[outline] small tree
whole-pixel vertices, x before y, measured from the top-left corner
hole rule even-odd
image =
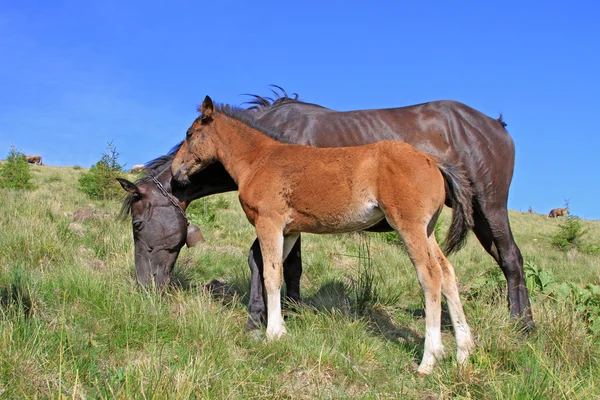
[[[16,189],[33,189],[35,186],[30,182],[31,178],[31,174],[29,165],[25,159],[23,154],[17,151],[13,145],[9,153],[5,163],[2,164],[0,171],[0,187],[4,187]]]
[[[108,153],[103,153],[100,161],[90,168],[88,172],[81,175],[78,181],[79,185],[79,189],[93,199],[111,199],[120,197],[122,190],[115,178],[121,177],[123,168],[118,161],[119,154],[111,140],[108,144]]]
[[[580,249],[584,247],[583,236],[588,233],[588,229],[584,229],[582,225],[579,217],[569,212],[566,218],[558,227],[558,231],[553,236],[551,240],[551,244],[565,251],[573,248]],[[566,203],[566,208],[568,208],[568,200]]]

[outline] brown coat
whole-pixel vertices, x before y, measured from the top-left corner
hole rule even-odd
[[[568,209],[566,208],[556,208],[551,210],[548,216],[550,218],[555,218],[561,216],[566,216],[568,213]]]
[[[25,155],[24,158],[28,163],[35,164],[41,164],[41,156],[37,155],[29,155],[31,156]]]

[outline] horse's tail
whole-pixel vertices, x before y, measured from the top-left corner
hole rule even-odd
[[[464,173],[456,166],[452,164],[444,162],[439,162],[438,166],[445,180],[446,198],[446,204],[452,208],[452,220],[444,245],[444,250],[446,254],[450,254],[462,248],[466,243],[467,234],[472,228],[474,224],[473,217],[473,192],[470,182]]]

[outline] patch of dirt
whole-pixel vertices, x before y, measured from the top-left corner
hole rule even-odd
[[[72,216],[72,220],[76,222],[83,222],[87,221],[91,219],[96,219],[107,218],[111,215],[108,213],[103,211],[99,211],[92,207],[82,207],[74,211]]]
[[[95,270],[101,270],[105,268],[105,264],[102,260],[96,259],[92,259],[87,265],[91,268]]]
[[[338,393],[340,388],[343,388],[343,392],[351,398],[363,398],[369,391],[368,385],[348,382],[346,377],[340,377],[333,368],[326,366],[308,369],[294,369],[285,374],[289,377],[285,381],[289,393],[294,393],[294,398],[299,399],[329,398]]]
[[[83,225],[77,222],[71,222],[69,225],[69,230],[79,237],[81,238],[84,236],[85,232]]]

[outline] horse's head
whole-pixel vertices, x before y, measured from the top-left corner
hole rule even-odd
[[[185,205],[172,195],[169,183],[162,184],[156,177],[137,184],[121,178],[116,178],[124,189],[129,193],[122,208],[131,214],[135,249],[135,258],[136,280],[141,286],[148,286],[155,285],[160,288],[168,284],[171,279],[171,274],[180,250],[186,242],[191,247],[203,239],[198,227],[189,224],[184,211]]]
[[[214,111],[214,106],[210,97],[206,96],[202,104],[199,108],[201,115],[196,118],[186,133],[186,138],[177,153],[171,165],[171,170],[175,180],[184,184],[189,183],[189,176],[200,171],[216,161],[216,147],[212,139],[216,133],[213,115]]]

